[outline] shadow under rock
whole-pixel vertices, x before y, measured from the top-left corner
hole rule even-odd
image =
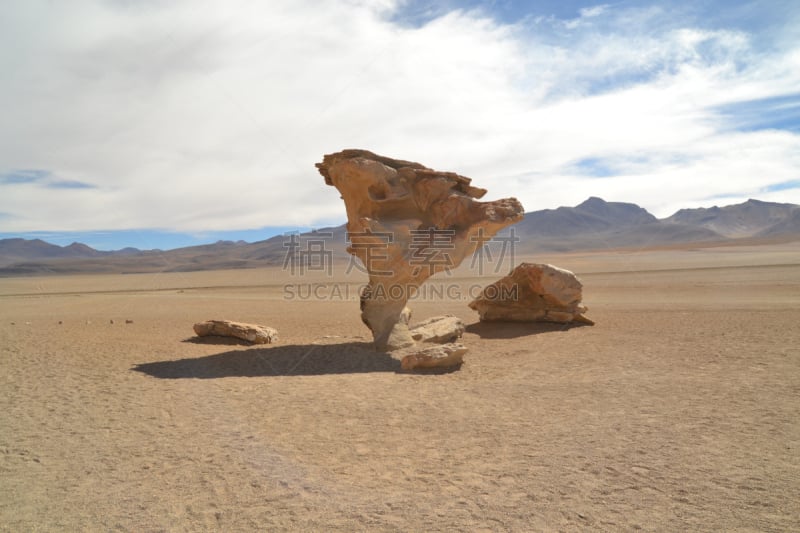
[[[400,362],[385,353],[373,351],[370,343],[351,342],[339,344],[325,344],[285,345],[245,350],[237,350],[196,358],[137,364],[131,369],[161,379],[177,379],[186,378],[209,379],[228,377],[300,376],[379,372],[401,372]]]
[[[233,337],[217,336],[213,336],[196,336],[184,339],[184,340],[180,342],[203,345],[221,345],[234,346],[238,345],[245,346],[252,346],[252,343],[245,340]]]
[[[481,321],[466,326],[465,331],[479,336],[486,339],[509,339],[532,335],[555,332],[566,331],[570,329],[585,326],[585,324],[573,323],[525,322]]]

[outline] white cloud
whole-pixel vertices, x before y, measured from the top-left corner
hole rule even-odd
[[[564,21],[564,27],[569,30],[573,30],[585,25],[591,24],[590,19],[597,17],[605,13],[609,6],[607,4],[603,4],[579,9],[579,17]]]
[[[494,197],[517,195],[529,210],[577,203],[591,195],[640,203],[660,215],[725,194],[735,197],[756,196],[770,184],[798,179],[800,136],[784,131],[737,132],[717,109],[726,104],[793,93],[800,84],[800,47],[784,47],[768,54],[756,48],[749,35],[739,31],[654,24],[653,10],[620,11],[604,5],[583,8],[580,19],[593,22],[567,29],[558,21],[503,26],[476,12],[454,11],[420,28],[398,27],[388,17],[401,4],[388,0],[241,2],[23,2],[0,5],[0,68],[12,77],[0,86],[0,112],[6,126],[0,134],[0,174],[29,168],[48,171],[60,181],[85,183],[94,187],[52,190],[34,182],[0,186],[0,231],[154,228],[199,231],[342,222],[345,213],[335,189],[326,186],[313,166],[324,154],[352,146],[471,176]],[[617,174],[600,178],[582,174],[576,162],[589,158],[611,162]],[[784,190],[783,199],[800,203],[800,191]]]
[[[579,11],[580,16],[586,18],[590,18],[599,16],[605,12],[609,8],[609,4],[603,4],[601,5],[597,5],[590,7],[585,8],[581,8]]]

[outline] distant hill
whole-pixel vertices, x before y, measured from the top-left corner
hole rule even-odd
[[[733,238],[751,237],[761,235],[773,235],[781,233],[791,233],[800,231],[800,225],[790,221],[796,214],[800,206],[792,204],[765,202],[751,199],[743,203],[722,207],[715,206],[710,208],[682,209],[665,220],[668,222],[679,223],[707,228],[726,237]]]
[[[67,246],[63,247],[46,242],[40,239],[29,240],[18,238],[0,239],[0,266],[5,266],[21,261],[44,260],[67,258],[85,258],[102,256],[111,253],[98,251],[84,244],[75,242]]]
[[[526,213],[524,220],[515,226],[517,231],[521,235],[552,237],[562,237],[575,235],[587,232],[592,233],[650,223],[658,221],[655,217],[644,209],[634,204],[614,202],[607,202],[599,198],[593,197],[574,207],[562,207]]]
[[[93,273],[179,272],[205,270],[248,268],[263,266],[283,265],[288,253],[304,254],[319,248],[324,241],[324,253],[330,252],[330,259],[350,259],[345,250],[345,225],[333,228],[326,228],[292,236],[279,235],[266,240],[252,243],[227,241],[181,248],[166,251],[158,250],[143,251],[132,248],[109,252],[98,251],[84,245],[79,248],[73,246],[61,247],[47,243],[47,254],[39,251],[40,244],[33,240],[15,239],[0,240],[0,276],[13,276],[47,274]]]
[[[775,224],[765,228],[756,234],[757,237],[769,237],[792,234],[800,234],[800,206],[794,206],[794,208],[788,212],[787,216]]]
[[[711,230],[693,225],[661,221],[644,209],[632,203],[607,202],[599,198],[593,197],[574,207],[562,207],[526,213],[524,220],[513,227],[521,239],[519,248],[522,253],[534,253],[541,250],[554,251],[564,251],[637,246],[649,246],[693,242],[724,240],[723,236]]]
[[[527,213],[522,221],[500,233],[508,236],[512,230],[518,239],[516,254],[534,254],[544,251],[569,251],[658,246],[716,242],[721,243],[747,238],[800,237],[800,206],[751,200],[737,205],[704,209],[684,209],[665,219],[659,219],[635,204],[605,201],[593,196],[577,206],[543,210]],[[157,250],[143,251],[131,248],[110,252],[98,251],[77,242],[63,248],[40,240],[10,239],[0,240],[0,276],[70,273],[107,273],[170,272],[246,268],[291,264],[291,252],[300,255],[316,252],[324,241],[324,250],[332,260],[348,260],[345,224],[293,236],[282,235],[254,243],[226,241],[165,251]]]

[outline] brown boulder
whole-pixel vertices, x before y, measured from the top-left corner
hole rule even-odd
[[[574,273],[548,264],[521,263],[509,275],[484,288],[480,295],[468,305],[478,312],[481,321],[513,321],[517,322],[534,321],[565,323],[576,322],[590,325],[595,323],[582,315],[588,310],[582,303],[582,284]]]

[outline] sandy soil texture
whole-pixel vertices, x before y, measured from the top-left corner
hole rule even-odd
[[[800,525],[800,255],[796,246],[568,255],[535,258],[575,270],[584,280],[584,299],[597,326],[568,328],[533,324],[481,324],[466,304],[470,290],[505,274],[438,276],[430,281],[448,285],[450,298],[431,297],[412,302],[415,319],[453,312],[469,324],[463,340],[470,350],[460,371],[429,375],[403,374],[394,358],[370,351],[369,333],[358,318],[357,278],[291,277],[279,269],[196,273],[0,279],[0,531],[474,530],[797,531]],[[192,323],[213,318],[259,323],[278,328],[281,340],[275,345],[252,347],[226,339],[192,339]]]

